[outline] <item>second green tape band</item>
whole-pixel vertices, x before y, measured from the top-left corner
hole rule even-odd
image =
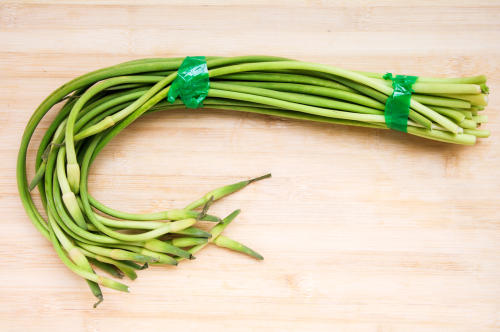
[[[382,77],[387,80],[392,80],[392,85],[394,90],[391,96],[387,100],[385,106],[385,121],[388,127],[394,130],[405,132],[407,132],[408,118],[410,108],[411,96],[413,92],[412,86],[418,78],[417,76],[397,75],[394,78],[391,73],[387,73]]]

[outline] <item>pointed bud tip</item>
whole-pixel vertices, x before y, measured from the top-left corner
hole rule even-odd
[[[94,309],[97,308],[98,305],[103,302],[103,297],[102,295],[98,295],[97,297],[98,301],[97,302],[93,304],[93,307]]]

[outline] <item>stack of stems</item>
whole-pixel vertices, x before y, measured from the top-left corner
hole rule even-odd
[[[119,211],[104,205],[89,194],[87,180],[90,166],[103,147],[122,130],[145,113],[183,108],[182,102],[167,103],[166,97],[183,58],[153,58],[126,62],[83,75],[63,85],[46,98],[31,117],[23,135],[18,156],[17,177],[20,196],[27,213],[37,229],[50,240],[61,259],[72,271],[86,279],[94,295],[101,301],[102,295],[99,285],[125,291],[129,288],[120,282],[96,274],[93,268],[98,268],[115,277],[127,276],[134,279],[142,264],[177,264],[179,260],[193,258],[193,254],[209,243],[246,253],[258,259],[263,259],[258,253],[220,233],[239,212],[234,212],[223,220],[206,212],[210,204],[266,176],[225,186],[210,192],[182,209],[145,214],[135,214]],[[211,85],[203,108],[249,112],[286,118],[383,129],[387,129],[384,114],[385,102],[393,91],[390,81],[383,80],[383,74],[348,70],[336,67],[269,56],[242,56],[238,57],[206,57]],[[487,104],[486,77],[480,76],[460,78],[433,78],[419,77],[415,84],[409,112],[408,134],[443,142],[470,145],[478,138],[489,137],[489,132],[478,127],[487,121],[487,117],[481,114]],[[42,138],[36,154],[36,173],[30,184],[27,179],[26,164],[28,145],[37,126],[49,110],[60,101],[64,103]],[[35,205],[30,191],[38,187],[45,212],[43,217]],[[209,233],[195,226],[200,219],[219,223]]]

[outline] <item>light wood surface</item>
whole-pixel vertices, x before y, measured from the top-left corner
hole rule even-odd
[[[500,1],[258,1],[124,1],[76,1],[1,1],[0,7],[0,206],[3,220],[0,235],[0,330],[13,331],[264,331],[500,331],[500,94]],[[66,269],[47,242],[32,225],[21,206],[15,182],[15,160],[22,131],[30,115],[43,98],[67,80],[94,69],[134,58],[195,55],[270,54],[370,71],[453,76],[487,74],[492,93],[487,113],[492,136],[471,148],[432,142],[395,132],[308,123],[233,112],[200,110],[147,115],[121,134],[102,153],[92,170],[90,189],[103,202],[123,210],[144,212],[182,206],[212,188],[271,171],[274,178],[260,182],[214,205],[211,211],[221,216],[241,207],[241,216],[227,229],[226,234],[251,246],[266,257],[262,262],[213,246],[199,253],[196,260],[173,267],[155,267],[141,272],[128,294],[106,291],[104,304],[92,310],[93,299],[84,281]],[[34,140],[39,143],[42,131],[37,131]]]

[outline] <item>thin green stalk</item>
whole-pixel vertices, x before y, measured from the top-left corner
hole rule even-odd
[[[305,94],[310,94],[332,98],[343,100],[379,110],[384,110],[385,106],[384,104],[378,101],[355,92],[347,91],[341,89],[337,89],[305,84],[270,82],[259,82],[237,81],[233,81],[232,84],[249,86],[262,88],[281,91],[295,92]]]
[[[470,84],[464,83],[460,84],[452,83],[423,82],[422,82],[419,80],[411,86],[415,93],[428,94],[480,94],[481,90],[480,86],[476,84]],[[388,86],[392,86],[392,82],[389,80],[380,79],[379,81],[387,85]]]
[[[111,265],[115,266],[118,270],[120,270],[122,274],[126,275],[129,279],[134,280],[137,278],[137,274],[134,272],[135,268],[128,266],[130,265],[124,264],[128,261],[120,261],[114,260],[108,257],[98,255],[82,248],[79,249],[84,253],[84,255],[97,261],[105,263]],[[136,264],[138,266],[137,270],[141,268]],[[131,262],[134,264],[136,263]]]
[[[462,122],[465,118],[465,114],[461,112],[454,109],[442,107],[434,106],[433,105],[432,109],[441,114],[444,115],[458,123]]]
[[[89,262],[96,267],[109,274],[109,275],[119,279],[122,279],[124,275],[119,269],[114,266],[114,265],[102,262],[93,258],[88,258]]]
[[[346,91],[353,91],[352,89],[344,85],[337,82],[333,82],[329,80],[309,76],[293,74],[281,73],[272,73],[264,72],[260,73],[246,72],[239,72],[241,73],[226,74],[218,76],[214,81],[221,80],[229,80],[267,82],[297,83],[329,88],[341,90]]]
[[[208,238],[200,238],[186,237],[182,237],[180,238],[175,238],[170,241],[173,246],[181,248],[187,247],[191,247],[197,245],[203,244],[208,242]]]
[[[135,246],[122,245],[118,245],[115,247],[130,251],[150,257],[154,258],[155,261],[153,263],[157,264],[178,265],[177,260],[165,254],[153,251],[146,248],[137,247]]]
[[[433,83],[444,83],[467,84],[481,84],[486,82],[486,77],[483,75],[476,76],[469,77],[449,78],[425,77],[418,76],[418,82]],[[381,73],[377,73],[362,71],[355,71],[358,73],[365,75],[369,77],[382,79],[385,74]]]
[[[241,189],[254,182],[271,177],[271,174],[267,174],[262,176],[251,179],[220,187],[216,189],[210,191],[197,200],[191,203],[185,207],[185,210],[193,210],[200,207],[204,205],[211,200],[216,201]]]
[[[276,91],[269,89],[248,86],[235,84],[221,83],[215,82],[211,84],[211,88],[221,90],[230,91],[262,96],[300,104],[314,106],[336,110],[340,110],[364,114],[373,114],[384,115],[383,111],[364,106],[359,105],[346,102],[338,101],[327,98],[312,96],[308,94]]]
[[[457,99],[469,102],[471,105],[476,106],[487,106],[488,102],[488,95],[486,94],[440,94],[440,96],[445,97]]]
[[[91,252],[98,255],[108,257],[115,260],[128,260],[140,262],[144,262],[151,263],[156,261],[156,259],[152,257],[125,250],[113,248],[113,249],[101,247],[90,245],[83,243],[78,243],[78,246]]]
[[[103,204],[90,195],[87,196],[91,205],[100,211],[106,214],[117,218],[129,220],[144,221],[167,220],[179,220],[191,218],[197,219],[200,215],[200,213],[196,211],[187,210],[183,209],[175,210],[170,210],[153,213],[138,214],[119,211],[109,207]],[[200,220],[211,221],[219,221],[219,218],[210,215],[206,215],[206,216]]]

